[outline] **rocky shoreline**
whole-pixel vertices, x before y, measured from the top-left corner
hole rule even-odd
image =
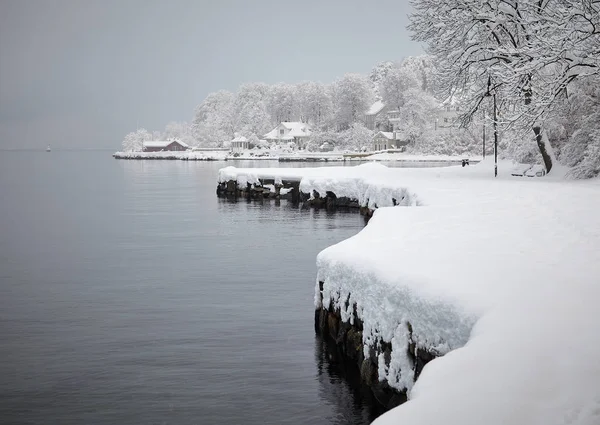
[[[363,339],[363,324],[356,314],[358,306],[354,305],[354,319],[352,323],[342,320],[340,311],[331,305],[323,306],[323,282],[319,282],[319,302],[314,317],[314,328],[316,333],[325,343],[331,355],[331,360],[354,369],[362,385],[368,388],[374,398],[383,410],[388,410],[401,404],[407,400],[406,390],[399,390],[389,385],[385,377],[379,378],[380,359],[381,357],[388,368],[394,347],[390,341],[378,340],[371,346],[365,347]],[[240,185],[236,179],[218,182],[216,192],[219,197],[231,199],[243,199],[260,201],[285,199],[295,205],[305,208],[324,208],[328,210],[356,211],[363,215],[367,223],[375,210],[360,204],[358,200],[346,197],[339,197],[331,191],[322,194],[314,190],[310,193],[300,192],[300,181],[292,179],[259,178],[257,182]],[[411,372],[416,382],[426,363],[441,355],[425,347],[418,347],[413,340],[411,323],[406,323],[409,341],[406,354],[412,367]]]
[[[291,180],[260,179],[260,183],[246,183],[246,186],[241,188],[236,180],[232,180],[221,182],[217,184],[216,193],[218,197],[231,199],[266,200],[272,199],[277,200],[288,200],[294,205],[300,205],[304,208],[324,208],[331,211],[336,210],[350,211],[355,210],[368,219],[372,216],[374,210],[361,205],[357,199],[345,197],[339,197],[334,193],[328,190],[323,197],[319,192],[313,190],[312,193],[301,192],[299,186],[299,181]]]
[[[320,307],[315,310],[314,319],[315,333],[328,342],[329,350],[335,349],[336,353],[334,357],[347,364],[354,365],[359,372],[361,382],[368,387],[377,401],[385,410],[389,410],[407,401],[407,394],[405,390],[399,390],[390,386],[385,379],[379,380],[379,359],[381,355],[389,368],[393,347],[390,341],[379,340],[372,345],[365,347],[363,340],[363,325],[361,320],[354,314],[353,324],[342,320],[339,309],[335,310],[332,305],[324,306],[322,302],[324,282],[319,282]],[[406,324],[409,337],[407,356],[413,366],[414,380],[416,381],[426,364],[440,355],[429,349],[417,346],[413,339],[412,325],[408,322]],[[357,311],[356,304],[353,311]]]

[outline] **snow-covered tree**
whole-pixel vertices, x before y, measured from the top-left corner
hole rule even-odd
[[[141,128],[136,131],[128,133],[125,137],[122,143],[123,149],[124,152],[143,151],[143,142],[147,141],[152,140],[152,135],[146,129]]]
[[[435,98],[417,87],[410,87],[402,95],[402,105],[397,108],[399,119],[396,126],[396,130],[402,134],[402,138],[414,144],[430,126],[436,118],[436,114],[439,107]]]
[[[544,129],[544,122],[559,97],[563,95],[568,85],[575,79],[600,73],[600,2],[592,0],[491,0],[484,2],[477,0],[411,0],[414,10],[409,27],[413,32],[415,41],[427,42],[429,52],[434,57],[440,79],[440,88],[448,95],[459,90],[469,107],[463,117],[463,122],[467,122],[490,95],[496,95],[503,100],[502,123],[532,128],[547,170],[552,170],[553,154]]]
[[[333,83],[333,95],[335,112],[334,117],[336,126],[341,130],[347,129],[354,123],[361,122],[364,118],[364,114],[372,104],[375,98],[373,89],[369,80],[363,75],[350,73]]]
[[[367,128],[360,122],[355,122],[346,130],[340,133],[339,137],[340,143],[345,149],[360,150],[364,147],[368,147],[372,145],[373,136],[373,132]]]
[[[249,143],[249,149],[258,148],[256,147],[261,148],[263,147],[260,141],[258,136],[255,134],[251,134],[247,139]]]
[[[600,155],[596,155],[600,138],[600,76],[584,78],[573,83],[569,88],[569,95],[564,97],[556,109],[553,118],[552,132],[548,134],[560,147],[560,159],[566,165],[574,168],[571,174],[580,178],[597,176],[600,166]]]
[[[267,100],[268,110],[271,116],[271,123],[275,125],[285,121],[295,121],[298,115],[297,108],[297,90],[294,85],[283,83],[279,83],[270,87]]]
[[[600,130],[595,130],[593,133],[589,134],[589,139],[584,152],[582,160],[571,170],[570,175],[575,178],[591,178],[600,175]]]
[[[190,125],[185,122],[181,122],[171,121],[166,125],[164,134],[164,138],[171,139],[176,139],[190,145],[195,145],[195,140],[192,134]]]
[[[333,111],[333,107],[330,88],[322,83],[312,82],[307,81],[297,84],[297,103],[299,118],[302,122],[314,124],[315,128],[319,128],[331,121]]]
[[[311,141],[313,146],[313,150],[317,150],[322,144],[326,142],[335,147],[340,145],[340,134],[332,131],[324,130],[319,130],[317,129],[311,133]]]
[[[372,85],[374,93],[376,98],[380,99],[381,97],[380,87],[382,82],[386,77],[390,71],[390,70],[398,68],[398,64],[394,62],[390,61],[385,61],[377,64],[371,71],[369,75],[369,79]]]
[[[190,129],[191,133],[198,144],[215,146],[226,140],[232,139],[234,134],[236,122],[234,104],[235,97],[233,93],[222,90],[214,93],[210,93],[202,103],[196,107],[193,121]]]
[[[425,92],[434,95],[436,86],[435,71],[433,57],[429,55],[421,55],[417,56],[410,56],[405,58],[400,64],[400,69],[409,74],[417,81],[421,90]]]
[[[456,129],[455,131],[449,132],[443,132],[432,130],[424,132],[414,144],[410,144],[407,148],[407,152],[412,154],[435,155],[468,156],[481,154],[481,139],[468,131],[464,129]]]
[[[241,86],[236,96],[235,103],[235,115],[237,118],[237,130],[243,135],[247,137],[253,134],[263,135],[272,128],[271,116],[268,112],[267,105],[270,89],[268,85],[264,83],[246,83]]]
[[[418,88],[419,84],[415,76],[405,69],[395,67],[390,69],[380,83],[380,92],[382,100],[388,107],[389,110],[399,110],[405,105],[406,101],[405,97],[408,90]]]

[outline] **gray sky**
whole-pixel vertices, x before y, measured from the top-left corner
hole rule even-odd
[[[291,83],[307,80],[329,83],[347,72],[367,73],[376,63],[422,53],[422,48],[411,40],[405,28],[409,11],[408,0],[334,0],[276,1],[188,0],[0,0],[0,148],[41,148],[49,144],[55,147],[118,148],[125,134],[139,126],[151,130],[162,130],[169,121],[191,121],[194,108],[208,93],[221,89],[235,91],[242,82]]]

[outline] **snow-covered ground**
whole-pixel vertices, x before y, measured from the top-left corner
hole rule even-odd
[[[294,153],[281,154],[280,157],[282,161],[293,161],[312,160],[335,161],[344,161],[344,156],[343,152],[335,151],[337,152],[318,152],[298,151],[292,152]]]
[[[353,309],[344,307],[347,297],[359,306],[357,313],[364,325],[363,341],[369,343],[380,338],[392,342],[393,354],[388,367],[381,357],[379,371],[393,387],[409,389],[409,401],[379,418],[376,425],[404,423],[427,424],[600,424],[600,232],[600,181],[564,181],[560,171],[542,178],[510,177],[511,164],[501,163],[497,180],[489,160],[477,166],[427,169],[401,169],[372,164],[346,168],[241,170],[230,167],[221,170],[220,178],[249,181],[265,173],[281,178],[299,178],[303,192],[332,190],[339,196],[353,196],[364,204],[391,205],[390,197],[405,196],[410,207],[378,208],[370,222],[359,234],[322,251],[317,257],[318,279],[324,281],[324,304],[332,300],[346,319],[353,320]],[[432,347],[445,356],[428,363],[413,388],[410,361],[406,355],[408,321],[420,347]]]
[[[468,159],[471,161],[481,161],[483,158],[479,155],[466,155],[462,156],[440,155],[423,155],[411,154],[396,152],[381,152],[379,154],[378,152],[361,159],[371,161],[407,161],[430,162],[459,162],[464,159]]]

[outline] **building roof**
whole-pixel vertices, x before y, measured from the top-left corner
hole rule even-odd
[[[247,142],[247,138],[243,136],[238,136],[234,138],[231,142]]]
[[[281,124],[290,130],[289,135],[293,137],[305,137],[310,136],[311,133],[310,128],[307,124],[300,122],[282,122]]]
[[[371,106],[366,113],[366,115],[375,115],[379,113],[385,106],[385,104],[380,100],[379,100],[374,103]]]
[[[175,142],[184,147],[190,147],[187,144],[179,140],[168,140],[166,141],[144,141],[143,143],[143,147],[158,148],[164,148],[171,144],[171,143]]]
[[[272,139],[277,139],[277,131],[279,127],[278,125],[277,127],[272,130],[263,136],[263,137],[265,140]]]
[[[389,140],[394,140],[394,134],[393,132],[389,132],[379,131],[379,132],[375,134],[375,136],[380,135],[382,135]]]
[[[311,129],[310,125],[305,123],[299,122],[281,122],[278,126],[263,136],[266,139],[291,140],[295,137],[307,137],[311,135]],[[288,131],[286,135],[279,137],[278,130],[281,126],[285,127]]]
[[[442,107],[449,106],[453,106],[460,105],[462,98],[460,94],[454,93],[441,102],[440,105]]]

